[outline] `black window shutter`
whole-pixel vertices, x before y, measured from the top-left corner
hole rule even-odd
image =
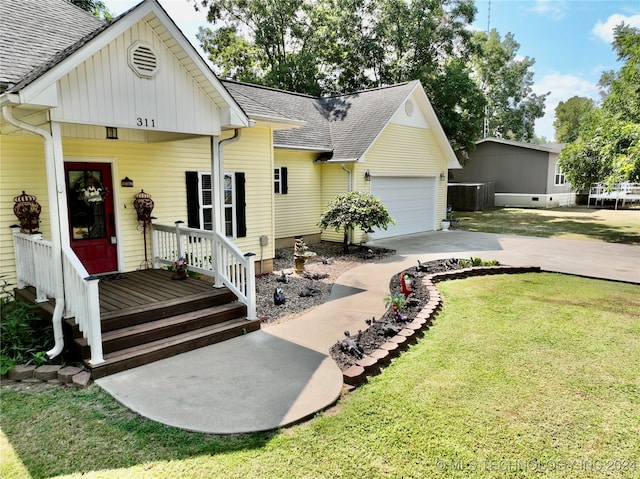
[[[282,167],[280,168],[281,172],[281,194],[287,194],[288,192],[288,171],[286,167]]]
[[[235,186],[236,190],[235,194],[236,214],[236,229],[237,237],[246,237],[247,233],[246,216],[246,203],[245,199],[246,195],[245,180],[245,174],[241,172],[235,172]]]
[[[199,213],[200,208],[199,199],[198,176],[198,172],[188,171],[186,173],[186,184],[187,206],[187,211],[188,227],[193,228],[200,228]]]

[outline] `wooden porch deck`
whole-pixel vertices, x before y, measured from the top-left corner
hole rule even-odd
[[[144,308],[158,303],[169,304],[173,302],[182,302],[186,299],[192,300],[203,294],[210,295],[229,294],[229,290],[225,288],[214,288],[212,284],[205,280],[190,278],[186,280],[171,280],[173,273],[162,269],[149,269],[132,272],[111,274],[102,277],[99,283],[100,307],[101,319],[104,320],[127,309],[135,310]]]
[[[79,356],[91,371],[94,379],[225,340],[260,329],[260,322],[256,320],[250,321],[246,319],[246,306],[238,301],[236,296],[227,288],[214,288],[211,282],[192,278],[185,280],[171,280],[173,272],[151,269],[104,276],[99,283],[100,308],[103,350],[105,362],[98,365],[89,365],[90,348],[72,318],[65,320],[65,332],[66,348]],[[35,293],[32,288],[16,291],[17,296],[34,301]],[[51,314],[55,303],[51,301],[40,305]]]

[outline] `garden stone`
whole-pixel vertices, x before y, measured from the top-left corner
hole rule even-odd
[[[9,370],[8,377],[13,380],[19,380],[23,381],[24,380],[33,378],[36,367],[35,365],[19,365]]]

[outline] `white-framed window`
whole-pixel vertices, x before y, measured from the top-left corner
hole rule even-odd
[[[186,179],[188,222],[188,227],[213,230],[213,203],[214,187],[211,173],[207,171],[190,172],[186,171]],[[244,187],[245,177],[243,172],[225,172],[223,184],[224,212],[224,227],[226,236],[233,237],[246,237],[245,191]]]
[[[288,169],[285,167],[275,167],[274,170],[274,194],[288,194]]]
[[[199,186],[199,206],[200,204],[199,213],[199,223],[202,229],[213,230],[213,199],[212,176],[209,172],[198,172]]]
[[[224,178],[224,206],[225,232],[226,236],[235,237],[237,236],[237,227],[235,219],[236,218],[235,183],[235,176],[230,173],[225,173]]]
[[[566,179],[564,174],[558,162],[557,162],[555,166],[555,179],[554,184],[557,185],[565,185],[566,183]]]

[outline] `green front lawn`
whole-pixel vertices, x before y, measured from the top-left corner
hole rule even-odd
[[[543,237],[552,237],[568,239],[593,240],[617,243],[623,243],[640,245],[640,208],[619,210],[578,207],[571,208],[537,209],[504,208],[487,210],[480,212],[454,212],[454,218],[460,221],[454,225],[456,229],[493,233]]]
[[[271,434],[223,437],[184,432],[147,421],[125,410],[94,385],[83,392],[56,388],[35,394],[2,388],[2,430],[6,437],[0,437],[0,477],[203,478],[286,478],[583,477],[639,477],[640,466],[640,286],[551,274],[493,275],[438,284],[446,306],[424,338],[363,387],[344,397],[334,409],[303,425]]]

